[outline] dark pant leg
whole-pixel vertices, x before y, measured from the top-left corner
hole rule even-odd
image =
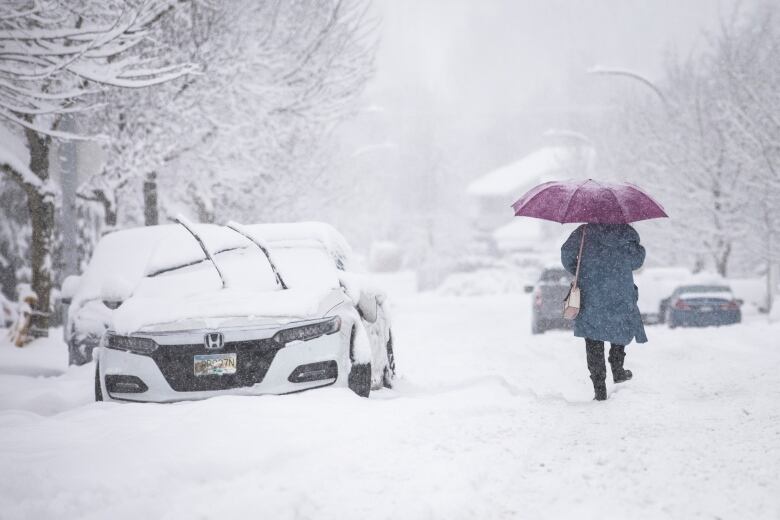
[[[622,371],[625,357],[625,345],[611,344],[609,353],[608,358],[613,374],[616,372]]]
[[[606,366],[604,356],[604,344],[602,341],[592,340],[587,338],[585,339],[586,347],[586,353],[587,363],[591,378],[594,383],[604,382],[606,378]]]

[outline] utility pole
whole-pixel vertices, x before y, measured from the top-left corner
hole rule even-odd
[[[58,147],[60,166],[60,173],[62,196],[62,206],[61,211],[63,242],[68,245],[63,248],[63,277],[78,274],[78,234],[76,198],[76,193],[78,182],[78,168],[77,145],[74,140],[62,140]],[[61,129],[66,132],[76,133],[76,123],[72,115],[64,114],[62,118]]]

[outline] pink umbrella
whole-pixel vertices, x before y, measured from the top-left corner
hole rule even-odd
[[[583,181],[554,181],[541,184],[533,188],[512,205],[516,216],[528,216],[563,223],[587,223],[622,224],[649,219],[667,217],[663,207],[640,188],[630,183],[608,183],[590,179]]]

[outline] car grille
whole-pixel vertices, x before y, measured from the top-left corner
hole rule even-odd
[[[210,391],[252,386],[262,381],[278,351],[282,346],[270,339],[226,343],[222,349],[216,350],[206,349],[203,344],[183,345],[160,345],[151,355],[170,386],[176,391],[182,392],[193,391]],[[219,354],[236,352],[236,373],[228,375],[216,375],[194,376],[194,356],[204,354]]]

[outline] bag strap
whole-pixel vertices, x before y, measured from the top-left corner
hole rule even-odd
[[[577,264],[574,281],[573,287],[577,287],[578,283],[578,277],[580,268],[580,264],[582,257],[584,243],[585,235],[587,224],[583,226],[582,233],[581,242],[577,259]]]

